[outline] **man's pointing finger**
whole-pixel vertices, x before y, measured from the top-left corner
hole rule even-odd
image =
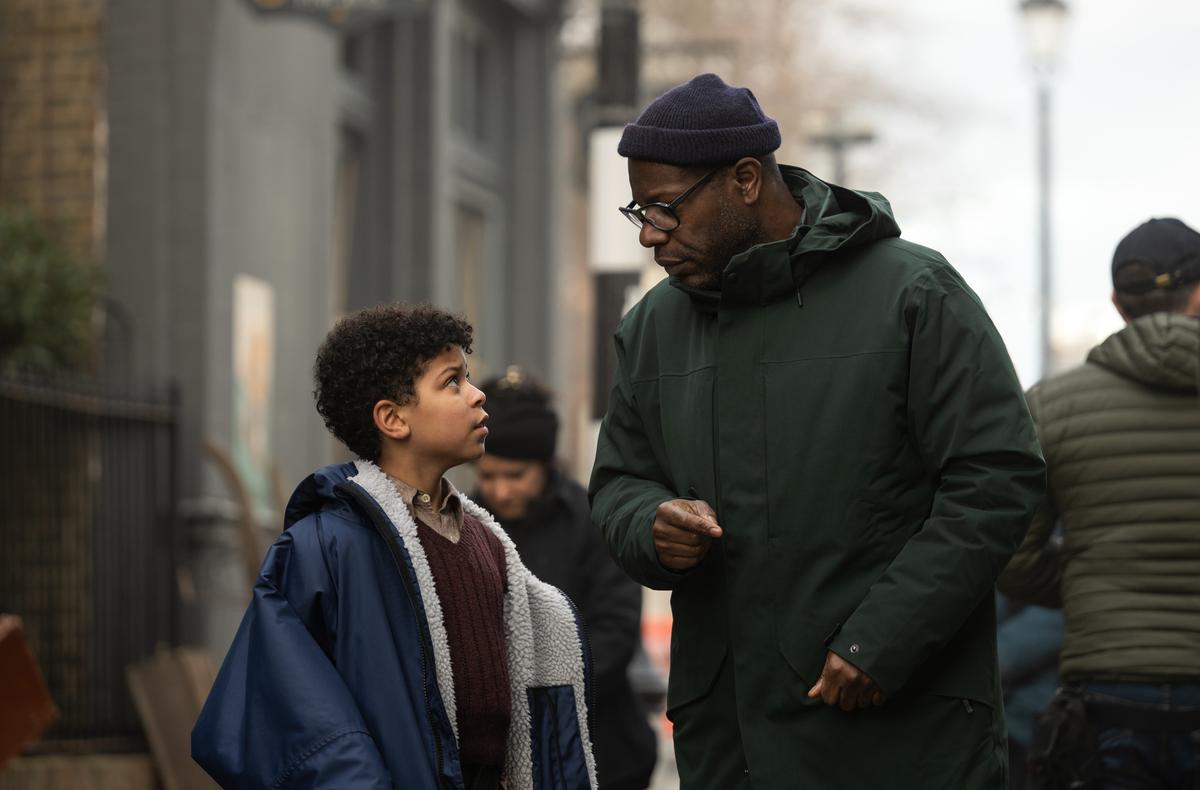
[[[673,500],[658,506],[657,518],[663,523],[675,528],[706,537],[721,537],[722,531],[710,507],[701,501],[681,500]]]

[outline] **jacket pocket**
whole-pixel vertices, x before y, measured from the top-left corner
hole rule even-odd
[[[819,679],[828,650],[826,640],[838,625],[835,623],[825,623],[798,612],[788,612],[781,616],[779,626],[779,649],[790,668],[798,677],[805,693]]]
[[[1000,695],[995,640],[996,623],[994,598],[989,594],[962,625],[952,639],[922,665],[901,691],[902,694],[931,695],[966,700],[995,709],[1000,705]]]
[[[533,786],[534,790],[589,790],[590,783],[581,735],[573,688],[570,684],[546,687],[535,687],[527,690],[530,712],[530,727]]]
[[[715,370],[708,367],[681,374],[664,374],[653,380],[636,382],[633,386],[646,426],[657,426],[659,432],[652,442],[661,448],[661,467],[669,477],[672,490],[678,495],[691,488],[701,492],[696,498],[705,498],[715,507],[717,503],[710,498],[715,492],[713,433],[713,391]]]
[[[678,650],[673,647],[670,670],[668,678],[667,715],[670,720],[673,711],[685,705],[707,697],[711,691],[726,653],[725,643],[700,642],[699,645],[709,645],[694,651],[686,649]]]
[[[896,389],[896,382],[903,380],[900,355],[881,353],[764,362],[763,367],[763,444],[769,536],[784,547],[802,541],[805,551],[825,551],[832,544],[853,543],[859,534],[842,535],[839,528],[845,505],[853,500],[857,492],[891,476],[907,442],[904,393]]]
[[[671,634],[670,667],[667,698],[668,714],[673,709],[708,696],[713,686],[726,653],[729,640],[727,598],[719,552],[710,552],[709,557],[682,586],[672,592],[671,603],[673,619]]]

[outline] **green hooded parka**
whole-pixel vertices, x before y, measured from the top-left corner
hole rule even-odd
[[[1044,466],[1026,404],[1003,343],[975,294],[939,253],[902,240],[885,198],[830,185],[797,168],[782,167],[786,182],[806,208],[806,221],[787,239],[754,247],[729,261],[718,293],[657,285],[624,317],[614,335],[619,369],[601,431],[590,489],[594,517],[618,561],[631,576],[651,588],[672,590],[673,626],[668,704],[675,725],[708,702],[725,661],[732,670],[737,704],[704,716],[738,730],[753,788],[852,790],[874,787],[966,790],[1004,787],[1005,747],[996,658],[993,590],[996,578],[1021,540],[1044,487]],[[724,532],[700,565],[682,574],[659,564],[650,531],[658,504],[676,498],[702,499],[714,507]],[[884,706],[847,713],[805,696],[821,672],[828,649],[870,674],[889,698]],[[684,788],[714,786],[683,763]]]

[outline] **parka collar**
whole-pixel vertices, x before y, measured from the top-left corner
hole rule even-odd
[[[768,304],[787,297],[800,299],[799,288],[810,275],[827,261],[832,252],[899,235],[899,229],[892,216],[888,202],[878,193],[859,192],[824,182],[802,169],[781,164],[782,174],[793,195],[805,208],[804,224],[797,226],[788,238],[756,245],[732,258],[724,270],[720,290],[705,290],[686,286],[671,277],[670,284],[688,295],[695,309],[704,313],[716,313],[721,306],[747,306]]]

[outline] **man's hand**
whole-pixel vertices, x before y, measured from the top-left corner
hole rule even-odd
[[[808,698],[821,697],[826,704],[839,706],[843,711],[850,711],[875,705],[880,706],[887,700],[873,680],[865,673],[830,650],[827,656],[820,678],[808,692]]]
[[[717,522],[715,511],[705,501],[677,499],[664,502],[658,506],[652,528],[655,550],[662,565],[670,570],[679,572],[689,570],[701,562],[709,550],[712,538],[719,538],[723,532]]]

